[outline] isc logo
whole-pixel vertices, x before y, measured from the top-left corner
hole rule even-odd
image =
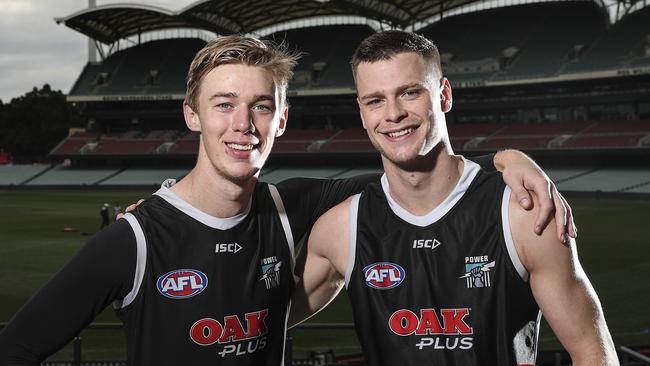
[[[379,289],[390,289],[395,287],[402,283],[405,277],[405,270],[399,265],[387,262],[379,262],[366,266],[363,270],[364,277],[367,285],[372,288]]]
[[[220,243],[215,245],[215,253],[236,253],[242,249],[242,246],[235,242],[236,243]]]
[[[188,269],[182,269],[169,272],[159,277],[157,281],[157,289],[165,297],[176,299],[182,299],[192,297],[199,294],[201,292],[207,287],[208,279],[206,275],[198,270]]]
[[[423,248],[428,249],[432,249],[432,250],[441,245],[441,243],[436,239],[417,239],[413,241],[413,248],[415,249],[419,249]]]

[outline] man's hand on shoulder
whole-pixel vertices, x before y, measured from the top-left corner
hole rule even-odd
[[[143,201],[144,203],[144,199],[140,199],[136,202],[138,203],[131,204],[128,206],[126,208],[124,212],[124,213],[118,213],[116,216],[116,220],[117,220],[123,217],[125,213],[131,212],[132,211],[136,209]]]
[[[497,153],[494,158],[494,165],[502,173],[505,183],[510,187],[520,206],[527,210],[533,209],[532,193],[536,196],[539,206],[536,217],[532,225],[534,232],[539,235],[548,227],[553,217],[556,223],[555,230],[558,240],[564,244],[568,243],[568,237],[577,238],[577,229],[575,225],[571,208],[566,200],[558,191],[555,185],[541,168],[528,156],[517,150],[504,150]]]

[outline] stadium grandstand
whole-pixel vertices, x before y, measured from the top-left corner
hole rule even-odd
[[[437,3],[406,1],[400,5],[379,1],[347,6],[334,2],[272,2],[264,3],[265,15],[226,17],[235,2],[217,6],[212,1],[202,1],[175,11],[144,5],[107,5],[85,9],[56,21],[90,37],[89,59],[66,98],[81,108],[85,125],[75,129],[50,152],[51,167],[44,171],[34,170],[34,176],[17,179],[4,178],[0,184],[31,186],[78,184],[96,186],[157,184],[168,168],[177,177],[191,168],[199,137],[185,130],[180,107],[184,96],[186,71],[195,53],[213,36],[238,32],[249,33],[283,42],[303,54],[289,89],[291,112],[288,132],[277,141],[269,167],[260,178],[274,180],[285,174],[312,174],[335,177],[350,169],[347,162],[353,156],[368,170],[379,169],[377,156],[359,124],[349,58],[359,41],[379,29],[397,28],[416,31],[432,39],[440,48],[444,70],[454,86],[454,109],[447,115],[451,139],[455,152],[470,155],[506,148],[522,149],[538,159],[553,174],[564,169],[556,157],[572,156],[571,163],[606,176],[619,173],[609,170],[606,163],[612,159],[633,170],[650,168],[638,162],[647,160],[650,143],[650,9],[639,3],[609,3],[594,1],[504,1],[494,2],[457,0]],[[632,179],[626,184],[581,184],[592,180],[580,175],[583,179],[565,177],[561,189],[594,192],[648,192],[650,180]],[[309,166],[312,159],[323,159],[334,165],[329,174],[294,167]],[[107,168],[81,175],[81,169],[99,165]],[[599,165],[592,159],[594,152],[604,157]],[[142,171],[151,170],[151,179],[143,179]],[[23,177],[25,170],[10,175]],[[291,160],[292,169],[282,168]]]
[[[360,123],[349,59],[360,40],[381,29],[401,29],[417,32],[433,40],[440,49],[444,73],[452,83],[455,108],[446,116],[452,145],[457,154],[478,155],[506,148],[521,149],[539,161],[563,193],[604,197],[650,197],[650,10],[646,1],[608,0],[584,1],[479,0],[423,1],[236,0],[198,1],[177,11],[147,5],[123,4],[96,6],[92,0],[89,7],[54,21],[89,37],[89,57],[66,98],[83,112],[83,125],[77,126],[49,152],[49,164],[11,166],[7,153],[0,153],[0,186],[16,188],[154,187],[167,178],[181,178],[192,168],[200,137],[185,128],[181,108],[185,93],[185,75],[195,53],[211,38],[234,33],[251,34],[281,42],[303,54],[289,87],[290,115],[287,132],[275,142],[274,150],[259,179],[272,183],[294,176],[338,178],[382,170],[379,158]],[[551,356],[544,365],[560,365]]]

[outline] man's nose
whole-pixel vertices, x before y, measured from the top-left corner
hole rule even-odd
[[[386,114],[385,118],[387,122],[391,122],[395,123],[399,122],[406,117],[407,114],[400,101],[396,100],[388,100],[386,108]]]
[[[234,114],[234,119],[232,125],[233,130],[238,132],[245,133],[251,133],[255,132],[255,128],[252,111],[248,107],[237,108]]]

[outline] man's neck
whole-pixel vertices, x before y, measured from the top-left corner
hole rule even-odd
[[[426,169],[405,169],[384,159],[384,168],[389,185],[389,192],[391,196],[400,206],[414,215],[421,216],[426,215],[446,199],[457,184],[464,168],[463,160],[449,153],[444,149],[432,151],[430,157],[424,157]]]
[[[199,167],[198,162],[197,165],[190,173],[171,188],[172,191],[189,204],[201,211],[214,217],[223,218],[231,217],[243,212],[251,199],[257,180],[255,177],[243,182],[234,182],[225,178],[214,169],[206,169]]]

